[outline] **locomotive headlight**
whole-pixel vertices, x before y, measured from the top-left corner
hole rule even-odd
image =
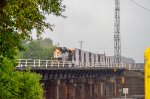
[[[60,52],[60,50],[58,49],[54,50],[57,52]]]

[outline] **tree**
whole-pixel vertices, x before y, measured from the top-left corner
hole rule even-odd
[[[45,14],[52,14],[58,16],[64,16],[60,13],[63,11],[64,11],[65,6],[62,5],[62,0],[0,0],[0,25],[0,62],[5,57],[12,59],[14,58],[17,53],[16,50],[23,50],[23,48],[21,44],[21,40],[28,39],[28,40],[31,39],[32,30],[35,30],[38,37],[43,31],[44,33],[44,28],[50,28],[48,29],[52,30],[52,25],[48,23],[45,22],[46,19]]]
[[[43,51],[42,47],[41,47],[39,42],[33,41],[29,42],[26,46],[26,50],[23,54],[23,58],[28,59],[26,58],[31,59],[40,59],[40,57]]]
[[[43,93],[42,86],[41,86],[39,81],[41,78],[41,76],[37,74],[33,73],[29,72],[31,71],[22,72],[18,71],[12,72],[13,68],[11,67],[13,67],[10,60],[9,60],[5,58],[2,63],[3,65],[0,69],[0,76],[1,74],[0,83],[0,99],[42,99],[43,97]]]
[[[44,28],[48,28],[48,29],[52,30],[52,25],[48,23],[45,22],[46,18],[45,15],[48,14],[52,14],[56,16],[62,16],[62,10],[63,12],[65,8],[66,7],[62,5],[62,0],[0,0],[0,77],[0,99],[41,99],[42,97],[42,89],[39,83],[40,77],[40,76],[30,72],[26,72],[14,71],[14,67],[16,66],[16,60],[18,52],[24,49],[21,42],[23,40],[31,40],[31,34],[34,29],[39,37],[41,33],[44,32]]]
[[[30,41],[30,42],[22,44],[24,45],[26,50],[23,52],[21,52],[21,57],[19,58],[28,59],[45,59],[49,60],[53,57],[53,53],[55,46],[53,44],[52,40],[48,38],[42,39],[44,38],[40,38],[40,39]]]

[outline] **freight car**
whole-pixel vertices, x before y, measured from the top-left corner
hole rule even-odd
[[[59,61],[63,61],[64,63],[64,61],[73,63],[75,65],[73,66],[86,67],[86,66],[91,67],[89,66],[93,67],[96,66],[94,67],[103,66],[109,66],[110,64],[110,58],[106,56],[104,55],[106,54],[97,54],[85,51],[75,48],[69,48],[71,49],[64,47],[57,47],[54,51],[54,59]]]

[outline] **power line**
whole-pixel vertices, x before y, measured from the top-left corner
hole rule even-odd
[[[132,0],[128,0],[140,7],[149,12],[150,12],[150,9],[148,9],[145,7],[134,1]]]

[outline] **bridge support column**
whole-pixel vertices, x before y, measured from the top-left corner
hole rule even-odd
[[[48,99],[59,99],[59,88],[60,80],[46,80],[48,81],[44,81],[44,86],[45,84],[44,88],[45,86],[45,98]]]
[[[59,91],[60,79],[56,80],[56,99],[59,99]]]
[[[85,92],[87,92],[85,89],[85,84],[86,80],[83,78],[81,79],[77,79],[76,82],[76,98],[74,99],[85,99]]]
[[[106,77],[97,77],[99,78],[95,78],[95,84],[93,84],[97,86],[94,86],[98,89],[95,90],[95,94],[98,99],[104,99],[102,98],[106,96]]]
[[[94,82],[93,87],[94,96],[93,99],[100,99],[100,83],[101,83],[99,79],[98,78],[94,78]]]
[[[86,93],[86,99],[92,99],[93,95],[93,83],[94,83],[92,78],[88,78],[87,80],[86,89],[87,90]]]
[[[118,93],[117,90],[118,90],[116,82],[114,78],[113,77],[111,78],[112,77],[108,78],[104,81],[104,96],[106,96],[110,97],[114,96]]]
[[[67,87],[67,98],[65,99],[75,99],[76,86],[76,82],[75,84],[73,79],[69,79],[66,84],[68,85],[66,85]]]
[[[60,81],[61,83],[59,87],[59,91],[60,91],[59,95],[59,99],[67,99],[67,91],[66,80],[65,79],[61,79]]]
[[[100,94],[101,92],[101,98],[106,97],[108,93],[107,90],[108,92],[107,81],[105,80],[101,80],[100,86],[101,90]]]
[[[76,84],[73,79],[62,79],[61,81],[61,85],[59,87],[60,92],[59,95],[59,99],[77,99],[75,98],[76,88]]]
[[[51,99],[55,97],[52,95],[51,94],[52,90],[54,90],[54,87],[51,87],[52,83],[49,79],[48,81],[45,81],[45,95],[46,99]]]
[[[110,86],[109,84],[110,90],[110,96],[114,96],[114,82],[110,82]]]
[[[102,81],[100,84],[100,96],[103,96],[104,94],[104,83]]]
[[[105,85],[105,95],[107,96],[111,96],[111,88],[110,84],[111,86],[110,82],[106,82]]]
[[[97,82],[96,81],[96,86],[95,87],[97,88],[96,92],[95,96],[96,94],[95,99],[102,99],[104,92],[104,84],[99,78]]]

